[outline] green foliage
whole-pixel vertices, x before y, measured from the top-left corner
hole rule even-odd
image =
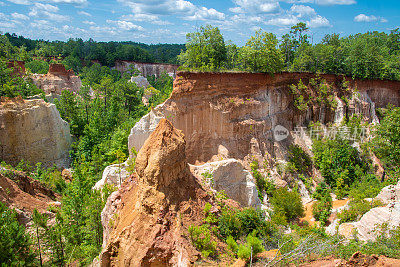
[[[186,51],[181,53],[178,57],[184,68],[205,71],[215,71],[221,69],[226,59],[227,55],[226,56],[227,51],[225,45],[224,39],[218,27],[213,27],[210,25],[205,26],[201,26],[198,32],[188,33],[186,37],[187,39],[186,47]]]
[[[365,200],[351,200],[348,204],[350,209],[346,209],[340,212],[337,216],[340,220],[341,223],[355,221],[359,220],[362,216],[363,215],[371,209],[376,207],[383,206],[383,204],[378,200],[371,203]]]
[[[400,166],[400,160],[399,162],[400,154],[400,108],[394,107],[389,106],[387,112],[386,110],[385,115],[380,124],[378,124],[374,132],[374,137],[371,144],[373,150],[389,169],[398,169]]]
[[[335,189],[336,193],[342,197],[347,194],[349,186],[350,186],[356,181],[360,180],[363,176],[367,175],[370,169],[369,163],[362,159],[356,148],[352,147],[348,141],[337,139],[332,140],[326,139],[321,140],[314,140],[313,143],[314,163],[320,170],[323,177],[328,185]]]
[[[247,260],[259,253],[265,250],[262,244],[262,241],[256,237],[256,233],[254,232],[248,235],[246,239],[247,243],[239,245],[238,250],[238,256],[243,259]]]
[[[234,238],[232,236],[228,236],[228,239],[227,237],[226,242],[230,251],[235,255],[238,253],[238,245]]]
[[[305,152],[303,150],[299,145],[290,145],[288,153],[288,159],[290,163],[294,166],[294,172],[296,172],[302,174],[306,173],[310,173],[312,165],[312,160],[309,155]]]
[[[43,74],[47,74],[49,70],[49,63],[43,60],[33,60],[29,62],[28,61],[25,65],[25,68],[29,70],[30,72],[34,73]]]
[[[239,210],[231,209],[226,207],[222,209],[221,215],[218,218],[218,226],[217,226],[219,235],[224,238],[231,236],[235,239],[239,239],[241,237],[253,232],[255,230],[259,236],[266,238],[270,237],[274,232],[275,230],[273,225],[265,220],[265,217],[262,211],[252,208],[246,208]]]
[[[350,197],[356,200],[361,200],[367,198],[375,198],[383,188],[390,184],[387,182],[382,183],[374,176],[376,175],[366,175],[360,180],[355,182],[350,188],[349,193],[349,197]]]
[[[8,208],[0,201],[0,266],[34,266],[34,255],[30,248],[30,243],[29,236],[25,232],[25,228],[18,221],[16,212]]]
[[[259,170],[259,165],[258,161],[255,160],[250,163],[251,171],[253,177],[256,181],[257,190],[259,198],[262,202],[264,198],[264,194],[266,194],[270,196],[272,195],[276,188],[275,184],[271,181],[270,180],[263,177]]]
[[[321,183],[319,184],[318,184],[315,191],[312,196],[316,201],[313,205],[312,208],[313,217],[318,221],[319,221],[324,225],[326,224],[328,220],[331,213],[332,207],[332,198],[328,189],[327,185],[325,183]]]
[[[299,218],[304,216],[304,209],[302,203],[300,194],[294,190],[290,191],[284,188],[280,188],[275,191],[270,199],[270,202],[274,208],[274,212],[279,214],[284,215],[287,221],[293,221]]]
[[[188,229],[192,243],[202,254],[202,256],[206,258],[210,256],[216,256],[216,242],[212,240],[212,238],[209,225],[205,224],[204,225],[198,226],[191,225]]]
[[[245,46],[240,49],[238,58],[240,69],[253,72],[258,72],[275,73],[281,71],[283,68],[283,57],[281,52],[278,48],[278,40],[274,34],[259,30],[247,41]]]
[[[336,108],[337,104],[335,97],[335,92],[331,84],[329,84],[319,76],[316,78],[311,78],[308,84],[304,84],[301,78],[297,85],[294,84],[290,86],[291,92],[294,96],[294,105],[301,111],[305,111],[309,108],[314,107],[320,107],[325,106],[333,110]]]

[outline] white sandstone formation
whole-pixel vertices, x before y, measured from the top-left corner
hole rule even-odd
[[[139,75],[140,76],[132,76],[130,81],[133,83],[135,83],[138,87],[142,88],[146,88],[150,86],[150,84],[147,79],[143,76]]]
[[[6,162],[12,164],[17,164],[23,159],[34,165],[41,161],[46,168],[55,165],[59,168],[68,168],[69,164],[69,150],[72,140],[70,133],[70,128],[67,122],[61,119],[60,115],[54,104],[44,102],[43,100],[23,100],[21,97],[13,99],[3,98],[0,104],[0,158]]]
[[[128,138],[128,145],[130,156],[132,158],[132,149],[135,149],[136,152],[138,152],[152,132],[154,131],[159,122],[164,116],[159,110],[163,104],[161,104],[140,119],[131,130],[130,134]]]
[[[201,175],[207,172],[212,175],[212,179],[207,181],[212,188],[218,191],[225,191],[228,197],[238,202],[243,206],[261,207],[261,202],[258,197],[258,194],[254,179],[249,171],[245,170],[243,165],[237,159],[229,159],[220,161],[208,163],[198,166],[190,165],[191,172],[197,177],[204,180],[203,176]]]
[[[126,169],[128,166],[127,162],[123,162],[125,163],[111,165],[106,167],[103,172],[102,179],[97,182],[93,188],[95,190],[101,190],[105,185],[106,184],[110,184],[119,187],[124,182],[126,178],[128,178],[130,174],[129,173]]]
[[[388,205],[387,206],[374,208],[369,211],[362,216],[360,220],[356,222],[344,223],[340,225],[338,229],[338,233],[348,238],[352,238],[353,234],[356,233],[359,239],[365,241],[372,241],[376,240],[377,234],[373,231],[383,224],[387,224],[388,228],[391,229],[400,226],[400,182],[395,186],[389,186],[384,188],[381,192],[374,200],[378,199]]]

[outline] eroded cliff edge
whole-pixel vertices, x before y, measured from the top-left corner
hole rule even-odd
[[[334,111],[323,106],[309,108],[305,111],[298,110],[294,104],[294,98],[289,87],[294,84],[298,84],[300,80],[307,85],[317,75],[309,73],[280,73],[273,75],[254,73],[202,73],[178,72],[171,97],[165,102],[155,108],[138,122],[132,130],[129,139],[129,145],[130,151],[133,147],[138,151],[162,117],[170,120],[176,128],[181,129],[187,138],[187,149],[188,162],[192,164],[211,161],[216,155],[248,161],[250,156],[258,156],[262,158],[282,158],[285,153],[285,148],[294,141],[290,137],[279,142],[274,139],[273,130],[278,124],[291,131],[297,126],[305,125],[310,121],[320,121],[323,125],[332,122],[338,122],[346,115],[359,114],[368,122],[376,121],[375,107],[385,107],[389,104],[400,105],[400,82],[376,80],[354,80],[348,77],[332,75],[319,75],[338,92],[344,81],[348,81],[348,87],[355,93],[349,97],[350,101],[346,104],[339,98],[339,94],[335,95],[338,105]]]
[[[54,104],[47,103],[42,100],[24,100],[20,97],[15,99],[2,98],[0,104],[0,158],[6,162],[15,165],[19,163],[22,159],[32,164],[42,162],[45,167],[50,167],[54,165],[60,168],[68,168],[69,164],[69,150],[72,140],[68,123],[61,119],[60,115]]]

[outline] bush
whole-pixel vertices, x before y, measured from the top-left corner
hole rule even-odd
[[[326,184],[322,183],[317,186],[317,187],[315,191],[312,196],[317,201],[313,204],[312,209],[313,217],[318,221],[325,225],[328,220],[331,213],[332,207],[332,199],[329,191]]]
[[[25,67],[31,71],[32,73],[43,74],[47,74],[49,70],[49,63],[45,62],[47,61],[39,60],[34,60],[25,64]]]
[[[229,236],[226,240],[226,242],[228,246],[228,247],[233,253],[235,256],[238,252],[238,245],[237,243],[232,236]]]
[[[216,254],[216,242],[212,241],[211,233],[210,231],[210,227],[207,223],[203,225],[199,226],[193,226],[195,225],[190,226],[188,230],[190,235],[191,240],[194,246],[200,251],[201,251],[203,257],[215,256]]]
[[[253,257],[258,253],[259,253],[265,250],[262,244],[262,241],[256,237],[256,232],[252,232],[254,233],[249,234],[246,239],[247,241],[244,245],[240,245],[238,249],[238,256],[243,259],[248,260],[252,255]]]
[[[361,177],[367,174],[370,168],[369,164],[361,158],[356,148],[352,147],[348,141],[339,139],[329,140],[313,140],[313,146],[314,160],[315,164],[320,170],[323,177],[328,185],[335,189],[335,192],[342,197],[348,193],[348,188]]]
[[[25,229],[18,221],[16,212],[7,208],[4,204],[0,202],[0,266],[20,266],[33,265],[34,257],[33,253],[30,250],[30,245],[29,236],[26,234]]]
[[[349,222],[358,220],[366,213],[372,208],[378,207],[384,205],[378,200],[379,201],[374,201],[371,203],[365,200],[351,200],[348,205],[349,205],[349,209],[348,210],[344,210],[338,214],[338,218],[339,218],[341,223]]]
[[[304,217],[304,210],[300,195],[297,191],[289,191],[283,188],[279,188],[281,189],[276,190],[270,200],[270,202],[274,208],[274,212],[280,213],[286,217],[288,221],[292,221],[300,217]]]
[[[262,211],[252,208],[245,208],[241,210],[237,210],[226,208],[224,208],[221,214],[218,219],[218,231],[220,236],[224,238],[231,236],[236,240],[243,236],[247,235],[255,230],[259,236],[266,237],[271,236],[275,231],[275,230],[271,222],[267,222],[264,215]]]

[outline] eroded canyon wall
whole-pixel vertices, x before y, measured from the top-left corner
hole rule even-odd
[[[132,68],[132,64],[134,68],[139,70],[144,77],[155,75],[157,77],[159,77],[164,72],[171,76],[175,78],[179,65],[170,64],[162,63],[146,63],[130,61],[124,61],[120,60],[115,62],[115,69],[121,72],[126,72]]]
[[[227,157],[245,160],[253,156],[258,156],[264,158],[284,158],[284,150],[292,141],[291,136],[281,141],[275,140],[273,132],[276,126],[280,125],[291,131],[297,126],[305,125],[307,121],[318,120],[325,124],[329,122],[338,122],[346,111],[349,115],[354,113],[363,115],[364,119],[370,122],[376,120],[375,107],[384,107],[388,104],[400,105],[400,82],[371,80],[354,80],[346,78],[349,82],[349,87],[357,90],[346,107],[341,99],[336,98],[339,107],[335,111],[322,107],[313,107],[301,113],[293,104],[294,99],[289,86],[297,83],[301,80],[307,85],[311,78],[315,78],[315,74],[305,73],[282,73],[273,75],[254,73],[200,73],[178,72],[171,97],[161,105],[157,107],[139,121],[132,130],[129,139],[129,148],[134,147],[138,151],[161,118],[167,118],[179,129],[183,131],[187,139],[187,154],[189,163],[195,164],[209,161],[222,151]],[[334,88],[339,88],[343,83],[343,76],[321,75]]]
[[[67,90],[77,93],[82,85],[82,80],[71,70],[66,70],[63,64],[50,64],[49,70],[47,74],[32,74],[31,77],[34,84],[39,88],[43,90],[46,94],[50,94],[61,95],[62,91]]]
[[[41,162],[47,167],[55,165],[60,168],[67,168],[69,165],[69,157],[68,152],[72,142],[69,125],[66,121],[62,120],[59,113],[54,104],[47,103],[42,100],[23,100],[21,97],[12,99],[2,98],[0,104],[0,159],[10,164],[18,164],[22,159],[32,164]]]

